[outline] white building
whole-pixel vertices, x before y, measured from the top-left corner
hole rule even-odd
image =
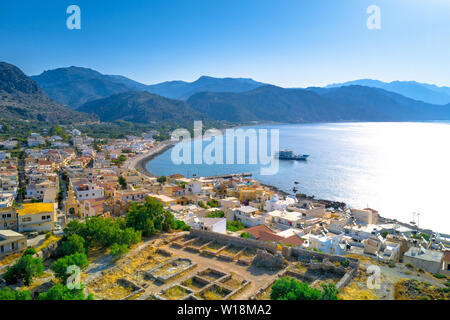
[[[225,234],[226,232],[226,219],[224,218],[198,218],[196,217],[191,220],[188,223],[191,227],[195,229],[213,232]]]
[[[30,137],[28,137],[27,142],[29,147],[34,147],[39,146],[45,144],[45,139],[38,133],[32,133]]]
[[[294,197],[288,196],[287,196],[285,200],[280,200],[277,194],[273,194],[275,195],[272,195],[271,199],[266,201],[264,208],[264,210],[268,212],[276,210],[282,211],[286,209],[290,206],[294,205],[297,201]]]
[[[227,209],[226,213],[226,217],[228,221],[239,221],[243,223],[247,227],[252,227],[258,225],[265,224],[266,220],[266,215],[262,214],[258,209],[251,206],[242,206],[238,208],[231,208]]]
[[[78,200],[83,200],[100,198],[104,196],[104,188],[96,186],[96,185],[89,183],[85,183],[87,184],[76,184],[74,187],[74,192],[77,199]]]

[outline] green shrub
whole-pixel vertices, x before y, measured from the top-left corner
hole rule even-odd
[[[128,245],[124,244],[121,245],[116,243],[117,244],[113,244],[110,248],[110,253],[113,258],[117,260],[118,259],[119,259],[125,254],[129,251],[129,249]]]
[[[60,279],[64,282],[66,282],[68,277],[72,275],[69,273],[67,273],[69,267],[73,265],[78,266],[81,270],[85,270],[89,265],[89,263],[86,254],[82,253],[77,253],[70,255],[66,256],[55,261],[51,267],[51,270],[54,271],[56,277]]]
[[[236,232],[237,231],[245,229],[245,226],[239,221],[235,221],[231,222],[227,221],[227,227],[226,227],[228,231]]]
[[[350,263],[349,260],[346,259],[346,260],[341,261],[341,265],[344,267],[348,267]]]
[[[4,289],[0,289],[0,301],[5,300],[31,300],[31,293],[28,291],[22,290],[24,291],[16,291],[9,288],[10,287],[5,287]]]
[[[272,286],[270,296],[271,300],[320,300],[322,297],[322,292],[317,289],[311,288],[307,283],[301,282],[295,279],[286,277],[282,277],[274,282]]]
[[[206,216],[206,217],[211,218],[223,218],[225,214],[224,213],[223,211],[217,210],[216,211],[208,213]]]
[[[35,249],[36,248],[27,248],[22,255],[22,257],[25,256],[29,255],[33,256],[37,253]]]
[[[70,289],[66,286],[61,284],[57,284],[48,291],[40,294],[38,298],[40,300],[93,300],[94,298],[92,294],[86,296],[84,293],[84,287],[82,284],[80,289]]]
[[[22,280],[25,286],[29,286],[33,281],[33,277],[38,277],[42,275],[44,270],[43,263],[41,258],[35,258],[29,254],[21,257],[13,266],[9,267],[4,275],[4,278],[7,284],[15,284]]]
[[[243,238],[250,239],[251,237],[252,236],[248,233],[246,232],[242,232],[244,233],[241,233],[241,238]]]

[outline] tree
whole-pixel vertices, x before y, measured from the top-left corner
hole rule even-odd
[[[84,247],[87,249],[93,246],[109,247],[115,243],[131,245],[141,241],[141,232],[136,230],[132,227],[127,227],[125,220],[118,218],[118,219],[98,217],[90,217],[83,223],[76,221],[71,221],[64,230],[68,237],[75,234],[83,238],[85,242]]]
[[[217,208],[218,206],[218,201],[214,199],[213,199],[209,201],[207,201],[207,205],[212,208]]]
[[[142,232],[142,235],[146,236],[150,236],[160,231],[169,231],[175,227],[175,221],[172,214],[164,209],[161,203],[154,199],[147,197],[145,202],[142,204],[136,203],[132,204],[126,217],[126,226]]]
[[[119,176],[118,181],[119,184],[121,185],[122,189],[126,189],[127,188],[127,184],[125,178],[123,176]]]
[[[33,278],[41,276],[44,270],[43,263],[41,258],[34,258],[30,253],[21,257],[13,266],[9,267],[4,275],[5,280],[9,284],[15,284],[21,280],[23,280],[24,285],[29,286],[33,282]]]
[[[129,251],[129,249],[128,245],[124,244],[121,245],[116,243],[110,247],[110,252],[111,256],[115,259],[119,259],[125,254]]]
[[[245,227],[242,223],[241,221],[233,221],[231,222],[227,221],[227,230],[230,231],[235,232],[240,230],[245,229]]]
[[[166,176],[161,176],[157,178],[157,182],[161,183],[165,183],[167,180]]]
[[[0,289],[0,301],[3,300],[31,300],[31,294],[29,291],[23,290],[22,291],[16,290],[18,291],[13,290],[8,287],[3,288],[5,289]]]
[[[321,299],[324,300],[338,300],[338,294],[339,292],[335,285],[332,283],[328,283],[330,284],[322,284],[322,288],[323,290]]]
[[[80,289],[70,289],[66,286],[61,284],[57,284],[46,292],[40,294],[37,300],[93,300],[94,298],[92,294],[89,294],[87,297],[84,293],[84,287],[82,284]]]
[[[51,267],[55,274],[55,276],[65,282],[71,274],[67,272],[69,266],[76,265],[82,270],[86,269],[89,265],[87,257],[85,253],[77,253],[58,259]]]
[[[208,208],[204,203],[203,201],[200,201],[196,204],[198,204],[198,206],[204,209],[207,209]]]
[[[77,234],[72,234],[66,237],[68,238],[64,241],[63,241],[59,250],[59,254],[60,256],[64,256],[71,255],[77,253],[86,253],[85,242],[85,241],[82,237]]]
[[[177,230],[188,231],[192,228],[188,225],[186,225],[186,223],[184,221],[180,220],[175,220],[175,225],[174,229]]]
[[[208,213],[206,217],[215,218],[220,218],[224,217],[224,211],[222,211],[216,210],[216,211]]]
[[[249,233],[245,232],[241,233],[241,238],[243,238],[250,239],[251,237]]]
[[[277,280],[276,280],[272,287],[270,297],[273,300],[317,300],[321,299],[322,295],[321,291],[317,289],[312,288],[306,283],[298,281],[296,279],[285,277],[283,277]]]
[[[35,249],[33,248],[27,248],[22,255],[22,257],[25,256],[29,255],[33,256],[37,253]]]
[[[67,134],[66,133],[63,128],[57,125],[53,125],[55,126],[52,126],[49,132],[49,133],[51,136],[55,135],[60,137],[65,141],[67,141],[69,138]]]

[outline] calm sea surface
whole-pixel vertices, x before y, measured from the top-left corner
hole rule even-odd
[[[430,123],[338,123],[259,126],[251,128],[279,129],[280,141],[280,149],[290,149],[299,154],[311,154],[307,162],[293,161],[280,161],[278,174],[270,176],[261,176],[258,165],[193,165],[175,165],[171,160],[171,149],[147,164],[147,169],[157,175],[169,175],[178,173],[190,178],[193,174],[200,176],[209,176],[230,173],[251,172],[255,178],[266,184],[273,185],[291,194],[296,180],[300,183],[296,186],[300,192],[323,199],[342,201],[353,207],[363,208],[368,206],[378,210],[381,215],[407,222],[413,221],[413,212],[420,213],[419,220],[420,227],[430,228],[443,233],[450,233],[450,122],[434,122]],[[203,148],[211,143],[203,142]]]

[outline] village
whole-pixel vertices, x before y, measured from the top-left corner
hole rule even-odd
[[[63,281],[55,265],[62,259],[68,259],[82,251],[67,250],[67,255],[61,254],[76,237],[83,238],[82,227],[103,219],[119,230],[121,242],[105,244],[94,236],[85,236],[81,242],[97,244],[84,248],[87,259],[83,264],[81,277],[85,293],[95,299],[118,300],[270,300],[272,286],[281,278],[296,279],[320,290],[330,284],[337,290],[339,299],[387,299],[449,299],[450,255],[450,237],[384,218],[373,208],[350,208],[342,203],[315,199],[302,194],[291,195],[262,184],[247,174],[225,176],[188,178],[179,174],[157,177],[139,169],[138,163],[161,150],[165,142],[154,141],[155,132],[118,139],[93,139],[75,129],[70,130],[59,127],[51,132],[31,133],[22,149],[14,138],[0,143],[0,289],[27,290],[35,298]],[[42,260],[43,269],[29,279],[11,284],[7,275],[27,254]],[[166,213],[162,222],[157,219],[152,223],[153,233],[143,229],[129,230],[133,215],[147,208],[156,208],[156,204]]]

